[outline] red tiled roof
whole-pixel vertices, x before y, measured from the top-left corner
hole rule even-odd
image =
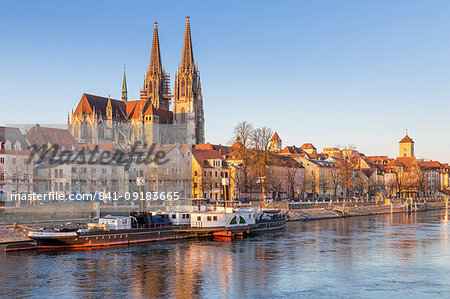
[[[155,115],[159,116],[157,112],[157,110],[154,106],[153,104],[150,104],[144,113],[144,115]]]
[[[203,150],[194,148],[193,150],[192,148],[192,154],[197,162],[201,165],[203,166],[205,161],[205,160],[212,159],[220,159],[224,161],[225,161],[218,150]],[[223,164],[223,168],[227,168],[226,162],[224,163]]]
[[[407,135],[398,143],[414,143],[414,141]]]
[[[418,165],[422,167],[429,168],[441,168],[442,164],[437,161],[418,161]]]
[[[401,163],[405,166],[409,168],[415,165],[416,163],[416,158],[414,157],[399,157],[395,160]]]
[[[278,134],[277,133],[276,131],[270,141],[281,141],[281,140]]]
[[[205,144],[198,144],[194,146],[195,149],[208,150],[213,150],[213,147],[209,142]]]
[[[217,150],[222,155],[226,155],[232,148],[232,147],[219,144],[212,144],[208,142],[209,143],[203,144],[199,144],[194,146],[195,149],[208,150]]]
[[[306,143],[302,145],[301,148],[302,149],[317,149],[310,143]]]
[[[108,103],[108,98],[87,94],[83,93],[82,97],[74,113],[78,115],[83,114],[93,114],[94,112],[102,116],[106,116],[107,107]],[[117,100],[111,99],[112,117],[115,118],[125,118],[126,107],[125,102]]]
[[[294,146],[287,146],[279,153],[284,154],[302,154],[305,152],[302,149]]]
[[[124,102],[118,100],[110,99],[111,103],[113,119],[119,118],[120,119],[138,119],[140,116],[140,111],[144,109],[143,115],[158,115],[160,124],[173,124],[173,112],[167,110],[157,109],[150,103],[145,104],[144,100],[140,100]],[[74,113],[75,114],[93,114],[94,112],[102,116],[106,116],[106,112],[108,103],[108,98],[86,94],[83,95]]]
[[[41,145],[45,144],[58,145],[62,146],[63,145],[75,145],[78,143],[68,130],[55,128],[46,127],[42,127],[39,125],[35,125],[27,132],[26,137],[29,140],[31,144]]]
[[[126,114],[128,119],[135,119],[140,117],[139,113],[140,113],[141,106],[143,106],[143,101],[141,100],[137,100],[135,101],[127,101],[126,104]]]

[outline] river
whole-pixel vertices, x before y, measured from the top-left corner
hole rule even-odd
[[[215,240],[180,240],[121,247],[84,250],[0,253],[0,297],[101,297],[105,296],[114,297],[247,298],[302,297],[306,298],[325,297],[379,298],[400,297],[416,298],[437,297],[448,297],[450,290],[450,257],[448,216],[445,211],[431,211],[421,213],[384,215],[288,223],[286,230],[231,241]]]

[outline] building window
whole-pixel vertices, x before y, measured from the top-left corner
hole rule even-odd
[[[181,80],[180,88],[181,90],[181,96],[184,97],[186,93],[185,94],[185,89],[186,83],[185,85],[185,80]]]
[[[172,219],[176,219],[176,214],[172,214]]]
[[[5,159],[6,158],[2,157],[0,159],[0,164],[4,164],[5,163]]]
[[[180,111],[180,116],[181,114],[180,121],[182,124],[186,123],[186,112],[184,108],[181,108]]]
[[[207,221],[211,221],[212,220],[211,216],[207,216]]]
[[[201,216],[197,216],[197,221],[201,221]]]
[[[0,181],[4,181],[5,179],[5,174],[4,173],[0,173]]]
[[[197,171],[194,171],[194,176],[197,176],[198,175]]]
[[[217,221],[217,216],[213,216],[213,221]]]
[[[105,138],[104,137],[104,128],[102,124],[101,123],[98,127],[98,137],[101,139]]]

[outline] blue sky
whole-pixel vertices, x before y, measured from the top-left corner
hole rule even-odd
[[[181,56],[186,14],[190,13],[194,54],[201,74],[206,120],[206,141],[225,144],[229,142],[235,124],[246,119],[256,126],[268,126],[277,131],[285,145],[312,143],[319,149],[330,146],[352,144],[367,155],[384,154],[396,156],[399,142],[407,127],[416,144],[416,157],[450,162],[450,1],[444,1],[148,1],[0,1],[0,53],[1,123],[65,123],[68,111],[75,107],[83,92],[120,99],[123,67],[126,63],[129,97],[136,100],[149,62],[154,19],[158,19],[162,59],[166,69],[173,78]]]

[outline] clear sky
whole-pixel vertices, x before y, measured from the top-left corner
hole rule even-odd
[[[194,54],[201,74],[206,122],[206,139],[212,143],[229,143],[235,123],[246,120],[257,126],[268,126],[277,131],[285,145],[312,143],[319,149],[331,146],[353,144],[366,155],[386,154],[396,158],[399,142],[407,128],[415,142],[417,157],[450,162],[450,1],[374,1],[123,1],[0,1],[0,86],[1,90],[0,123],[65,123],[68,111],[75,108],[83,92],[120,99],[123,69],[126,63],[129,99],[137,99],[149,61],[154,19],[158,20],[163,65],[173,78],[181,56],[186,14],[190,15]]]

